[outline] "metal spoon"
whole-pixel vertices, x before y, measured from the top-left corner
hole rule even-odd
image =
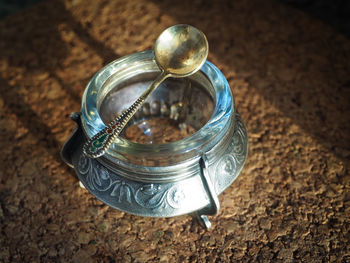
[[[179,24],[168,28],[162,32],[156,41],[154,49],[156,63],[161,70],[161,73],[154,81],[132,105],[103,129],[87,141],[82,149],[88,157],[95,158],[102,156],[140,107],[150,95],[166,78],[171,77],[180,78],[188,76],[198,71],[204,63],[208,54],[208,43],[204,34],[197,29],[189,25]]]

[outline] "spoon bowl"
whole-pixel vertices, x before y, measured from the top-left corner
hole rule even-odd
[[[208,55],[208,43],[204,34],[194,27],[187,25],[181,24],[170,27],[161,34],[156,41],[154,50],[155,52],[155,56],[158,66],[173,77],[185,77],[194,73],[202,67]]]

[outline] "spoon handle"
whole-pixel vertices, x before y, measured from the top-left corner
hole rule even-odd
[[[96,134],[87,141],[84,145],[83,150],[84,154],[91,158],[96,158],[102,156],[108,149],[112,143],[121,132],[126,125],[153,91],[169,76],[164,70],[153,82],[142,94],[129,108],[124,111],[112,121],[103,129]]]

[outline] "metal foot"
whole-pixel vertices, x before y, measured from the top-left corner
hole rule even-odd
[[[85,189],[86,189],[84,185],[83,185],[81,181],[79,181],[79,184],[80,188]]]
[[[197,219],[201,226],[205,228],[207,230],[209,230],[210,229],[212,225],[210,221],[206,215],[200,215],[198,212],[196,215]]]
[[[201,176],[202,182],[210,201],[210,204],[196,213],[196,216],[201,225],[207,229],[208,230],[210,229],[212,225],[210,221],[207,216],[208,215],[214,215],[218,213],[220,209],[220,205],[217,194],[216,193],[213,185],[211,181],[208,169],[209,167],[209,163],[207,158],[205,154],[200,158]]]
[[[73,154],[77,149],[78,145],[78,141],[81,140],[83,133],[81,125],[80,117],[81,113],[79,112],[75,112],[70,115],[70,118],[75,122],[77,126],[76,127],[69,139],[66,141],[61,150],[61,157],[66,164],[73,168],[72,158]]]

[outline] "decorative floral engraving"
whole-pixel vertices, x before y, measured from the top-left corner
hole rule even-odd
[[[81,174],[85,174],[89,171],[89,167],[90,163],[88,157],[87,159],[85,155],[80,155],[80,157],[78,163],[78,169]]]
[[[166,189],[162,189],[161,186],[153,184],[149,184],[139,188],[136,192],[135,197],[136,202],[143,207],[151,209],[158,209],[162,208],[165,204],[164,202],[164,198],[166,194]]]
[[[79,159],[78,165],[78,169],[81,174],[86,176],[86,181],[88,188],[94,191],[105,192],[111,189],[110,196],[115,197],[117,202],[123,202],[124,200],[131,203],[131,197],[133,190],[132,186],[121,180],[112,180],[110,173],[106,168],[102,166],[98,163],[88,158],[83,154],[82,154]]]
[[[166,198],[168,195],[169,187],[163,188],[157,184],[149,184],[145,185],[141,183],[135,186],[135,183],[129,183],[128,180],[121,179],[96,161],[88,158],[83,154],[79,157],[78,165],[78,169],[81,174],[85,176],[85,182],[89,190],[103,192],[112,197],[115,202],[120,203],[126,202],[131,203],[135,202],[142,207],[153,210],[165,208],[169,205],[175,208],[179,207],[175,204],[179,201],[175,197],[175,201],[170,198]],[[166,202],[169,200],[173,200],[171,205]]]
[[[167,192],[167,198],[169,205],[173,207],[174,208],[180,208],[186,198],[186,196],[183,190],[176,186],[172,186]]]
[[[111,188],[111,187],[114,183],[111,179],[109,173],[107,169],[96,163],[87,175],[87,181],[92,190],[105,191],[106,191]]]
[[[226,152],[223,156],[218,162],[216,166],[215,173],[215,189],[218,194],[237,177],[238,173],[244,162],[246,158],[247,150],[247,137],[245,128],[243,123],[238,113],[236,113],[236,118],[235,129],[233,137],[229,147]]]
[[[223,176],[231,175],[236,169],[236,164],[235,160],[233,156],[229,154],[225,154],[218,163],[217,168],[217,173],[222,175]]]
[[[219,193],[221,189],[225,188],[227,184],[227,178],[231,178],[234,174],[236,170],[236,162],[234,158],[231,154],[225,154],[219,161],[216,167],[215,174],[215,180],[214,182],[215,190],[218,194]]]
[[[128,205],[134,211],[141,211],[140,207],[149,213],[154,213],[155,215],[172,214],[174,209],[181,209],[187,205],[193,195],[191,189],[184,187],[183,183],[176,183],[172,182],[166,183],[147,183],[135,181],[120,176],[116,174],[103,165],[97,160],[88,158],[82,153],[76,163],[78,174],[87,189],[110,205],[127,210]],[[232,140],[226,151],[212,169],[215,189],[218,194],[224,190],[237,176],[244,163],[247,152],[247,137],[245,127],[238,114],[236,116],[235,129]]]
[[[132,203],[131,197],[133,193],[133,187],[129,184],[123,181],[115,181],[114,187],[110,195],[117,198],[117,202],[122,203],[120,202],[127,201],[128,203]]]
[[[242,121],[240,116],[236,113],[236,127],[232,142],[233,146],[233,150],[234,156],[237,162],[241,164],[243,164],[245,160],[246,156],[247,138],[247,136],[244,125]]]

